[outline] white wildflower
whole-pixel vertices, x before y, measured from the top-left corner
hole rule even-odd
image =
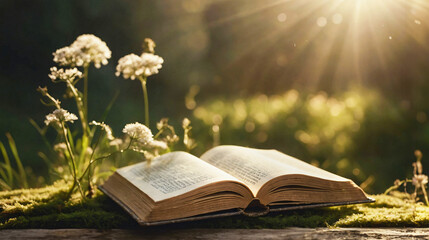
[[[162,67],[163,59],[156,55],[149,53],[144,53],[140,56],[134,54],[130,54],[123,57],[119,60],[116,69],[116,76],[120,76],[121,72],[125,79],[131,78],[133,80],[141,76],[143,77],[147,77],[154,74],[158,73],[160,68]]]
[[[146,144],[152,141],[153,141],[153,135],[150,129],[144,125],[140,123],[136,122],[137,123],[126,124],[122,132],[128,134],[131,138],[136,139],[141,143],[144,144]]]
[[[63,109],[57,109],[53,111],[54,112],[47,115],[46,116],[46,120],[44,121],[46,125],[48,125],[52,123],[69,122],[73,122],[78,119],[77,116]]]
[[[135,54],[129,54],[119,59],[118,64],[116,68],[116,76],[120,76],[121,72],[122,73],[124,78],[126,79],[131,78],[131,80],[133,80],[137,77],[142,75],[144,71],[143,62],[142,58],[138,56]]]
[[[163,62],[164,62],[163,58],[157,55],[155,55],[151,53],[144,53],[141,55],[142,61],[143,59],[143,64],[145,68],[144,71],[144,76],[146,77],[150,76],[154,74],[157,74],[162,67]]]
[[[63,81],[68,81],[72,82],[76,79],[78,79],[82,78],[82,72],[80,72],[77,68],[67,69],[65,70],[61,68],[59,69],[55,68],[57,67],[53,67],[49,69],[51,70],[51,74],[47,75],[51,78],[52,81],[58,80],[56,79]]]
[[[76,59],[79,51],[72,47],[69,46],[58,49],[57,49],[55,53],[53,53],[54,57],[53,61],[61,65],[66,66],[68,65],[73,66],[79,66],[76,64],[77,60]]]
[[[94,125],[99,126],[106,132],[106,136],[108,140],[113,140],[115,139],[113,135],[111,127],[106,124],[103,122],[99,123],[101,122],[92,121],[90,124],[90,125]]]
[[[61,65],[78,66],[86,66],[90,64],[90,63],[94,63],[96,68],[100,68],[101,64],[106,65],[111,57],[111,52],[104,41],[97,37],[91,34],[85,34],[78,37],[70,46],[59,49],[54,53],[53,52],[54,58],[53,60]]]

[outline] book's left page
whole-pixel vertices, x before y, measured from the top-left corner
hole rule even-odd
[[[156,202],[175,197],[209,184],[224,181],[232,181],[242,183],[241,181],[227,173],[207,163],[192,155],[185,152],[173,152],[163,155],[155,159],[150,163],[144,162],[122,168],[116,172],[126,179]]]

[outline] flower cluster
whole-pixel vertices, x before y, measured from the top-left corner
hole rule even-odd
[[[118,76],[122,73],[125,79],[131,78],[133,80],[141,76],[145,78],[154,74],[157,74],[162,67],[162,63],[164,62],[163,58],[157,55],[150,53],[144,53],[140,56],[134,54],[130,54],[123,57],[119,60],[116,69],[116,76]]]
[[[163,58],[157,55],[155,55],[151,53],[143,53],[141,56],[143,63],[144,68],[145,66],[144,73],[145,78],[154,74],[157,74],[162,67],[163,62],[164,62]]]
[[[53,123],[70,122],[73,123],[75,119],[76,120],[78,119],[77,116],[65,110],[60,108],[53,111],[54,112],[47,115],[46,116],[46,120],[43,122],[47,125],[49,125]]]
[[[101,64],[106,65],[111,57],[111,52],[104,41],[97,37],[91,34],[85,34],[80,36],[69,46],[58,49],[54,54],[54,61],[61,65],[66,66],[88,66],[92,61],[96,68],[100,68]]]
[[[123,130],[123,133],[128,134],[132,139],[136,139],[138,141],[143,144],[147,144],[153,141],[153,135],[150,129],[144,125],[140,123],[136,122],[137,123],[126,124]]]
[[[56,81],[57,79],[61,81],[68,81],[72,82],[76,79],[78,79],[82,78],[82,72],[80,72],[77,68],[67,69],[65,70],[61,68],[59,69],[56,68],[58,67],[52,67],[51,69],[50,67],[51,74],[48,75],[49,77],[52,81]]]
[[[130,54],[121,58],[118,62],[118,64],[116,68],[117,72],[116,71],[116,76],[120,76],[121,72],[122,73],[124,78],[126,79],[131,78],[131,80],[133,80],[137,77],[143,74],[144,70],[142,58],[135,54]]]
[[[145,39],[143,47],[144,51],[141,55],[131,54],[125,56],[120,59],[116,68],[116,76],[122,75],[126,79],[139,79],[143,90],[145,105],[145,125],[138,122],[125,125],[122,131],[126,136],[122,138],[115,138],[110,127],[103,122],[92,121],[88,123],[88,73],[90,65],[94,64],[97,69],[106,64],[111,57],[111,52],[104,41],[91,34],[85,34],[80,36],[70,45],[57,50],[53,54],[53,59],[57,66],[50,68],[49,78],[55,83],[67,84],[66,94],[62,97],[66,98],[74,97],[81,126],[81,135],[73,134],[66,122],[73,122],[79,119],[76,115],[63,109],[60,101],[49,94],[47,88],[39,87],[38,91],[49,101],[42,100],[42,104],[56,108],[52,113],[46,115],[44,123],[55,128],[60,136],[56,139],[61,141],[52,147],[58,158],[69,167],[69,173],[74,180],[65,198],[70,199],[73,193],[78,190],[83,198],[92,197],[94,193],[95,175],[101,170],[97,166],[102,159],[116,158],[116,154],[121,154],[129,151],[144,155],[144,159],[149,162],[156,157],[170,151],[173,144],[179,141],[173,126],[169,125],[167,119],[163,119],[157,125],[159,132],[154,136],[149,127],[149,108],[146,82],[148,77],[158,73],[164,61],[162,57],[155,55],[155,42],[149,38]],[[188,136],[191,128],[189,119],[185,119],[183,125]],[[186,135],[187,150],[193,139]],[[67,174],[62,167],[57,169],[59,174]],[[83,85],[83,91],[78,90],[79,85]],[[97,135],[96,130],[101,130]],[[79,66],[83,69],[81,73]],[[84,84],[79,84],[80,80]]]

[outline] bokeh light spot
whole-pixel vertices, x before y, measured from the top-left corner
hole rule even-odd
[[[213,124],[218,125],[220,125],[222,123],[223,119],[221,115],[217,114],[213,116],[212,120]]]
[[[343,18],[341,14],[337,13],[333,15],[332,18],[332,22],[335,24],[341,24],[343,20]]]
[[[317,20],[317,25],[320,27],[325,27],[327,25],[327,21],[326,17],[319,17]]]
[[[280,22],[285,22],[287,19],[287,15],[284,13],[280,13],[279,15],[278,13],[277,20]]]
[[[360,169],[358,168],[354,168],[352,172],[354,174],[352,175],[358,176],[360,173]]]

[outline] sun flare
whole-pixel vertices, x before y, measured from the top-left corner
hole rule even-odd
[[[390,81],[395,78],[394,71],[389,70],[389,64],[397,59],[397,49],[406,48],[410,45],[425,49],[426,35],[422,33],[422,29],[427,29],[429,25],[425,21],[429,15],[429,2],[418,0],[409,1],[401,0],[323,0],[319,1],[305,0],[289,0],[273,1],[252,1],[252,5],[245,3],[237,7],[238,11],[231,14],[218,13],[220,16],[209,22],[209,27],[218,29],[224,27],[230,30],[224,30],[227,38],[243,44],[233,47],[234,54],[229,57],[228,61],[221,62],[229,69],[236,69],[242,66],[247,68],[254,59],[253,65],[261,67],[254,71],[250,70],[242,71],[231,77],[240,77],[254,83],[256,79],[273,78],[270,74],[286,81],[278,80],[277,85],[288,84],[284,82],[294,82],[288,87],[294,87],[298,85],[312,86],[316,89],[323,85],[329,85],[333,88],[359,84],[366,82],[375,75],[382,81]],[[297,72],[297,67],[308,70]],[[256,84],[257,89],[264,87]]]

